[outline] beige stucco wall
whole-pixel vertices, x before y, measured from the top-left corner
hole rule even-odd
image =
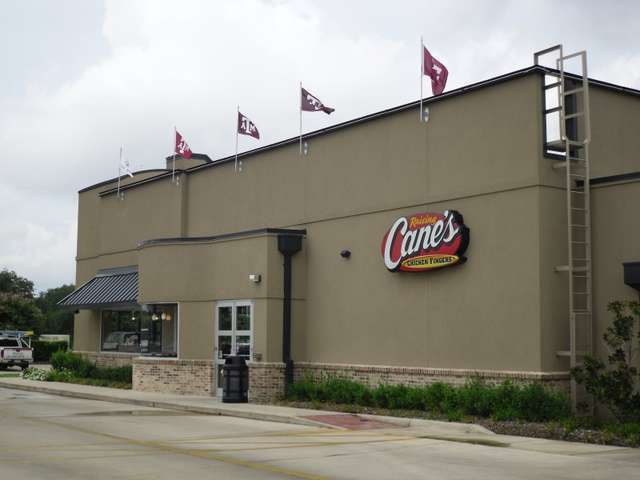
[[[281,361],[282,309],[282,259],[273,236],[137,248],[140,241],[156,237],[207,236],[266,227],[307,228],[302,251],[293,258],[293,360],[315,362],[503,370],[564,371],[569,365],[554,352],[568,347],[566,276],[554,272],[554,266],[566,263],[566,216],[562,173],[551,169],[552,160],[542,157],[541,77],[536,74],[430,104],[430,121],[421,125],[413,109],[309,139],[309,154],[301,157],[295,144],[243,158],[243,173],[236,173],[231,163],[181,174],[178,187],[165,179],[125,191],[124,200],[90,191],[80,194],[78,250],[78,281],[90,279],[100,267],[140,265],[140,302],[173,301],[180,302],[180,356],[184,358],[211,358],[215,339],[214,302],[223,299],[255,299],[255,350],[266,361]],[[466,265],[426,274],[391,273],[385,269],[379,252],[382,236],[398,215],[449,209],[460,210],[472,232]],[[593,175],[606,175],[639,170],[632,119],[637,115],[637,99],[593,88]],[[596,305],[600,312],[605,298],[626,292],[618,260],[608,256],[609,246],[627,261],[640,257],[632,240],[597,237],[626,228],[621,215],[607,216],[603,213],[622,198],[629,216],[638,193],[633,187],[620,187],[621,197],[606,188],[594,189],[594,244]],[[78,317],[75,340],[91,351],[94,324]],[[263,273],[263,280],[258,286],[247,281],[248,273]],[[338,254],[344,248],[353,252],[347,261]],[[621,116],[608,111],[607,104],[624,111]]]
[[[276,236],[263,236],[198,243],[177,243],[166,245],[152,245],[141,248],[139,252],[139,270],[140,282],[139,299],[141,303],[184,301],[204,301],[243,298],[263,298],[267,296],[270,278],[267,274],[267,265],[268,249],[275,249],[277,253]],[[249,281],[248,277],[250,273],[263,273],[263,280],[257,284]]]
[[[564,188],[546,186],[539,189],[539,200],[540,208],[538,214],[539,229],[540,233],[539,275],[541,298],[540,306],[541,310],[541,355],[543,371],[568,371],[568,359],[556,356],[557,351],[568,350],[569,346],[568,282],[567,273],[557,272],[555,268],[561,265],[566,265],[568,261],[566,211],[566,194]],[[542,162],[549,162],[546,158]],[[549,170],[552,167],[547,163]]]
[[[537,187],[439,203],[315,224],[308,228],[308,285],[306,319],[306,361],[461,368],[539,370],[540,356],[538,256]],[[422,274],[393,273],[386,270],[381,257],[380,244],[383,234],[397,217],[421,211],[440,211],[454,208],[463,213],[471,232],[467,263],[460,266]],[[340,258],[339,251],[346,248],[352,251],[351,259]]]
[[[81,260],[114,251],[113,243],[115,232],[110,233],[106,238],[102,236],[105,232],[103,226],[103,216],[107,217],[115,212],[111,210],[103,215],[103,210],[110,202],[100,197],[98,193],[117,187],[117,180],[106,182],[92,189],[81,191],[78,196],[78,225],[77,258]],[[134,177],[122,177],[121,186],[153,177],[166,172],[162,169],[137,172]],[[117,202],[116,196],[107,197],[113,203]],[[126,207],[122,200],[118,205]]]
[[[596,353],[602,355],[607,353],[602,341],[604,331],[613,319],[612,314],[607,311],[607,304],[614,300],[640,300],[638,292],[623,283],[623,269],[622,262],[640,261],[640,222],[638,222],[638,206],[640,202],[640,181],[596,187],[592,191],[593,204],[594,282],[594,336]]]
[[[540,121],[539,78],[534,75],[432,104],[429,123],[416,122],[416,110],[410,110],[357,125],[309,140],[309,155],[300,156],[297,144],[267,151],[258,155],[244,158],[242,174],[235,174],[232,163],[197,171],[189,175],[188,232],[190,236],[208,235],[264,227],[289,227],[334,219],[355,214],[419,205],[469,195],[519,187],[537,183]],[[211,208],[224,204],[227,208]]]
[[[640,96],[625,94],[601,88],[590,88],[591,110],[592,138],[590,154],[592,161],[592,177],[600,177],[640,171],[640,161],[638,155],[640,148],[640,126],[638,122],[640,115]]]
[[[99,350],[100,338],[100,330],[99,315],[97,311],[86,310],[82,310],[74,315],[74,331],[73,346],[75,351],[85,351],[94,352]]]
[[[194,358],[212,350],[211,320],[206,313],[217,299],[252,298],[264,302],[265,319],[256,318],[256,351],[264,350],[264,360],[279,360],[281,350],[282,274],[267,275],[258,287],[245,280],[249,272],[282,272],[282,257],[275,247],[275,238],[236,241],[218,245],[156,246],[135,249],[140,241],[154,237],[211,235],[264,227],[306,227],[309,231],[303,252],[294,257],[293,354],[298,359],[457,367],[476,361],[478,368],[499,367],[506,356],[513,355],[509,362],[532,370],[539,367],[536,257],[531,257],[523,278],[520,271],[509,274],[508,267],[519,239],[535,253],[538,239],[533,221],[537,206],[536,184],[538,115],[537,76],[529,76],[432,105],[429,124],[416,123],[413,109],[309,140],[309,155],[300,157],[296,144],[243,159],[243,174],[236,174],[231,163],[182,176],[179,187],[165,179],[123,192],[126,198],[82,196],[82,243],[92,243],[79,249],[79,273],[88,277],[110,262],[139,264],[140,274],[140,302],[177,301],[181,303],[180,354]],[[396,216],[413,212],[456,208],[474,220],[469,265],[432,275],[397,275],[385,271],[378,249],[383,234]],[[482,287],[488,284],[486,276],[493,269],[507,273],[509,291],[518,301],[502,305]],[[498,240],[490,233],[511,216],[518,217],[517,241]],[[528,335],[522,346],[513,347],[512,335],[524,328]],[[354,251],[351,260],[343,260],[338,254],[344,247]],[[487,324],[502,329],[496,339]],[[492,252],[479,254],[471,252],[484,246]],[[195,338],[194,329],[210,339]],[[268,322],[262,334],[259,327],[261,321]],[[471,309],[474,300],[482,304]],[[470,333],[460,340],[458,333]],[[509,127],[514,134],[503,135]],[[471,296],[472,302],[459,301]]]
[[[260,354],[265,361],[275,361],[281,358],[283,275],[282,257],[277,248],[277,235],[270,233],[262,233],[243,237],[203,241],[196,243],[177,242],[166,244],[145,246],[139,249],[139,264],[140,286],[139,299],[141,303],[176,302],[180,304],[180,342],[179,353],[182,358],[212,358],[215,345],[215,306],[217,301],[232,300],[252,300],[254,304],[254,353]],[[295,294],[305,297],[303,292],[305,269],[295,267],[303,264],[296,258],[294,265],[296,284]],[[262,279],[260,283],[252,283],[248,277],[250,273],[259,273]],[[302,332],[296,324],[298,337]]]
[[[614,299],[634,298],[635,291],[623,284],[622,261],[640,260],[640,226],[636,220],[636,206],[640,200],[640,191],[635,183],[595,185],[591,190],[593,265],[593,336],[596,353],[602,355],[602,334],[611,321],[611,316],[606,310],[607,303]],[[567,370],[570,364],[566,357],[558,357],[555,352],[569,349],[568,290],[567,272],[554,272],[554,266],[567,265],[567,224],[565,182],[565,169],[552,169],[554,159],[542,158],[540,165],[541,190],[540,203],[541,260],[540,264],[542,349],[543,369],[548,371]],[[590,89],[592,137],[590,148],[591,179],[640,171],[640,157],[636,154],[640,148],[640,124],[636,121],[640,114],[640,98],[595,86]]]

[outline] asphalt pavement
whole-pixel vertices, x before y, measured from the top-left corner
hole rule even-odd
[[[270,478],[421,479],[581,479],[635,478],[640,468],[640,453],[638,449],[608,447],[495,435],[464,434],[443,436],[423,427],[390,425],[382,422],[367,429],[335,428],[273,422],[75,398],[0,388],[0,477],[20,479],[177,479],[195,478],[238,479]]]

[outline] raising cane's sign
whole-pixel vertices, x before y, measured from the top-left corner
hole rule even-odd
[[[464,255],[469,242],[469,230],[464,224],[462,215],[455,210],[449,210],[442,213],[421,213],[398,218],[386,233],[382,241],[381,250],[385,265],[390,271],[404,271],[413,272],[437,269],[462,263],[467,260]]]

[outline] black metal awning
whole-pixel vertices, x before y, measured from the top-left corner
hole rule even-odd
[[[138,307],[138,272],[136,266],[101,270],[89,281],[58,302],[59,306],[76,309],[94,309],[120,307]]]

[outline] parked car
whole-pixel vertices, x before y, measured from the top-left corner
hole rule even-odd
[[[11,366],[20,366],[24,371],[33,361],[33,351],[31,347],[31,332],[11,331],[0,331],[0,370],[5,370]]]

